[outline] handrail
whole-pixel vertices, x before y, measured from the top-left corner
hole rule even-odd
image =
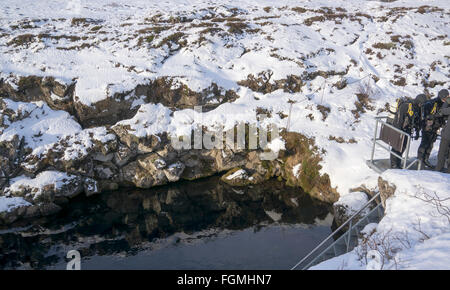
[[[418,161],[417,159],[414,160],[408,165],[409,156],[412,138],[411,135],[405,132],[398,128],[397,128],[383,120],[389,118],[386,116],[379,116],[375,118],[376,122],[375,131],[375,135],[373,139],[373,143],[372,148],[371,157],[370,161],[367,161],[368,166],[380,173],[382,170],[377,167],[374,162],[375,149],[377,145],[389,152],[390,154],[395,156],[401,160],[403,170],[404,169],[408,169]],[[391,147],[387,147],[379,142],[377,142],[381,140],[378,136],[378,124],[380,123],[383,125],[388,127],[398,133],[406,137],[407,139],[405,151],[406,151],[406,156],[404,157],[392,151]],[[419,161],[418,169],[421,170],[421,164]]]
[[[375,195],[360,209],[348,219],[331,234],[325,239],[307,255],[294,266],[289,270],[295,270],[298,266],[304,262],[309,258],[321,247],[331,238],[334,236],[343,228],[354,219],[366,208],[378,197],[380,196],[380,192],[379,192]]]
[[[317,264],[316,262],[320,263],[319,261],[323,254],[324,255],[331,249],[333,249],[336,257],[338,255],[335,248],[336,244],[343,240],[344,240],[346,249],[344,253],[348,253],[350,249],[351,238],[352,230],[357,229],[360,224],[365,222],[369,223],[369,216],[375,212],[379,213],[378,214],[379,219],[380,217],[380,206],[382,209],[382,205],[383,204],[379,203],[366,215],[360,219],[353,225],[353,222],[350,222],[349,228],[346,233],[345,233],[338,238],[330,245],[319,254],[307,264],[303,267],[301,268],[304,270],[308,269],[312,266]]]
[[[391,124],[387,123],[388,122],[384,122],[383,121],[384,125],[386,125],[392,129],[403,135],[407,136],[411,136],[410,135],[403,131],[397,128]],[[379,120],[383,119],[387,119],[389,117],[385,116],[377,116],[379,117],[375,117],[375,119],[379,119]]]

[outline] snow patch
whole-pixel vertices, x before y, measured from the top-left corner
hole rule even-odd
[[[20,192],[22,188],[31,188],[31,194],[34,199],[42,194],[43,188],[48,185],[54,185],[55,189],[60,189],[64,185],[77,177],[78,176],[68,174],[63,172],[55,171],[43,171],[34,178],[30,178],[26,176],[21,176],[11,179],[11,185],[5,189],[6,196],[13,192]]]
[[[21,207],[27,206],[31,206],[31,203],[28,202],[21,197],[12,197],[0,196],[0,213],[3,212],[10,212],[15,209]]]

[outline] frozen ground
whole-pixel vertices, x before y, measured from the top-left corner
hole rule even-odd
[[[157,77],[166,76],[174,77],[196,92],[208,87],[214,82],[223,90],[234,89],[240,98],[203,114],[202,123],[208,126],[229,128],[242,121],[257,122],[255,111],[263,107],[271,115],[266,121],[286,128],[291,100],[297,102],[292,105],[289,129],[314,138],[317,145],[324,150],[321,173],[327,173],[341,196],[341,200],[358,205],[358,199],[348,195],[349,189],[365,184],[369,188],[376,188],[378,175],[364,164],[369,157],[375,116],[387,114],[382,110],[400,96],[415,96],[423,91],[434,97],[440,89],[448,86],[450,49],[449,32],[450,3],[446,0],[426,1],[407,0],[388,3],[377,1],[244,1],[146,1],[142,0],[118,1],[99,0],[91,1],[23,1],[3,0],[0,5],[0,78],[15,87],[20,76],[33,75],[55,77],[57,81],[67,84],[76,81],[75,101],[83,105],[92,106],[117,92],[126,92]],[[7,107],[31,114],[16,122],[6,120],[7,128],[0,126],[0,141],[7,140],[15,134],[23,135],[35,154],[42,154],[65,137],[70,144],[67,157],[82,154],[92,145],[85,136],[94,134],[102,141],[111,140],[104,127],[84,129],[66,112],[52,110],[44,103],[24,103],[6,100]],[[173,110],[158,104],[144,104],[138,99],[134,104],[140,111],[132,118],[118,123],[130,125],[138,137],[165,131],[172,135],[181,135],[191,130],[197,116],[193,109]],[[252,73],[255,77],[264,72],[271,77],[266,81],[272,84],[291,75],[300,76],[303,81],[301,90],[280,89],[272,91],[255,91],[242,83]],[[402,251],[416,257],[429,253],[440,253],[438,249],[449,237],[441,223],[442,233],[429,232],[430,239]],[[396,176],[406,181],[399,184],[409,190],[406,180],[426,187],[430,173],[423,174],[391,172],[385,175],[397,183]],[[437,174],[440,186],[437,190],[445,195],[449,182],[447,176]],[[378,227],[381,233],[383,223],[393,226],[402,221],[396,214],[392,220],[389,213]],[[424,226],[430,212],[416,205]],[[417,259],[410,267],[427,267]],[[383,151],[376,151],[376,158],[388,157]],[[413,142],[412,155],[417,151],[418,142]],[[349,259],[348,268],[358,265]],[[342,266],[340,262],[322,267]],[[436,157],[438,141],[431,157]],[[443,267],[450,268],[448,261]],[[391,203],[389,208],[397,210]]]
[[[389,170],[382,174],[383,178],[391,183],[396,185],[397,189],[394,196],[387,200],[386,205],[385,215],[379,224],[368,224],[364,230],[367,234],[360,242],[358,247],[351,252],[324,262],[310,269],[449,269],[450,253],[450,175],[441,173],[425,171],[417,172],[404,172],[400,170]]]

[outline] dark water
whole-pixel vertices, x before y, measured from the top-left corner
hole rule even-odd
[[[26,269],[31,268],[65,269],[68,261],[65,257],[69,250],[78,250],[82,256],[81,269],[288,269],[330,233],[332,220],[329,206],[311,198],[298,189],[287,187],[280,182],[272,180],[260,185],[243,188],[232,188],[220,182],[218,176],[191,182],[182,182],[172,185],[145,190],[124,190],[106,193],[89,198],[81,197],[73,201],[69,208],[53,217],[17,224],[12,227],[0,229],[0,268]]]

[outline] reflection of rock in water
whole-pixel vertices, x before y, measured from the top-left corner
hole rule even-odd
[[[47,220],[43,219],[30,228],[16,232],[0,234],[0,267],[15,267],[22,265],[38,268],[53,264],[62,258],[69,249],[78,249],[83,257],[120,253],[132,254],[139,250],[140,245],[158,238],[163,238],[176,232],[190,233],[211,228],[236,230],[246,228],[263,223],[272,223],[275,219],[281,223],[296,223],[313,224],[315,219],[324,219],[331,209],[327,206],[294,188],[287,187],[280,182],[271,180],[263,184],[240,188],[232,187],[220,182],[218,176],[206,179],[181,183],[144,190],[127,190],[112,192],[89,198],[81,198],[74,202],[72,206],[55,217]]]

